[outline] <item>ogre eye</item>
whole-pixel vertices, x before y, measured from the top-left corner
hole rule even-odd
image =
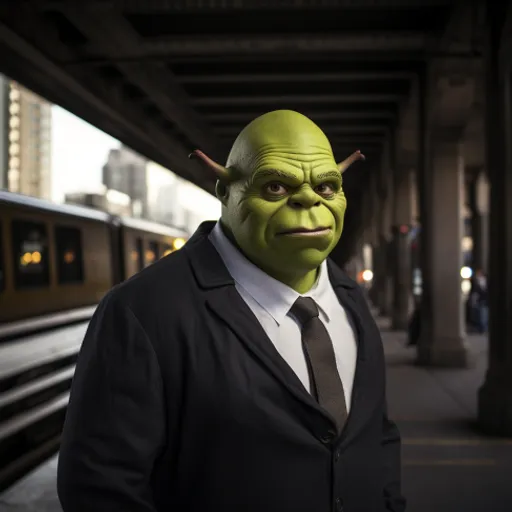
[[[286,194],[287,190],[282,184],[276,182],[272,182],[265,186],[265,192],[266,192],[271,195],[276,196]]]
[[[331,184],[327,183],[322,183],[315,188],[315,191],[320,195],[326,197],[333,195],[335,192],[334,188]]]

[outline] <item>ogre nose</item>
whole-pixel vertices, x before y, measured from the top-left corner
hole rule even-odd
[[[301,208],[309,208],[320,205],[320,199],[318,195],[311,189],[305,189],[290,197],[289,204],[292,208],[300,209]]]

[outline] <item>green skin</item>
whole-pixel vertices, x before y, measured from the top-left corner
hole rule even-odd
[[[321,129],[308,118],[294,111],[280,110],[261,115],[245,127],[234,142],[225,167],[215,163],[200,151],[194,153],[216,172],[218,178],[216,193],[222,204],[221,224],[225,233],[246,257],[266,273],[302,294],[308,292],[316,281],[318,268],[336,246],[342,233],[347,202],[342,186],[342,173],[356,160],[364,158],[359,150],[340,164],[336,163],[329,141]]]

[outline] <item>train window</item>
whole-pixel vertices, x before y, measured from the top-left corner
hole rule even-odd
[[[36,222],[20,220],[13,220],[11,225],[12,233],[12,247],[14,263],[14,277],[15,287],[21,289],[25,288],[42,287],[49,286],[50,282],[50,277],[48,255],[48,241],[47,230],[45,224]]]
[[[4,257],[4,253],[3,234],[2,223],[0,223],[0,292],[4,291],[5,287],[5,278]]]
[[[80,229],[72,227],[62,226],[57,226],[55,229],[56,251],[56,264],[58,283],[62,284],[83,282],[84,278],[83,251],[82,250],[82,234]]]
[[[148,249],[146,252],[146,262],[148,265],[154,263],[159,257],[159,250],[158,243],[151,240],[148,244]]]
[[[137,271],[141,271],[143,268],[143,242],[142,240],[139,236],[135,241],[135,247],[132,251],[131,256],[132,260],[136,262],[137,266]]]

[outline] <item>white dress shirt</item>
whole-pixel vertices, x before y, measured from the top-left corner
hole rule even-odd
[[[220,255],[234,281],[237,290],[261,324],[266,333],[282,357],[298,376],[306,389],[310,392],[308,368],[302,346],[301,327],[290,313],[291,308],[300,294],[285,284],[273,278],[251,263],[231,242],[223,232],[218,221],[208,237]],[[327,330],[333,343],[337,367],[343,384],[348,412],[350,408],[357,353],[357,345],[354,332],[344,309],[340,304],[329,280],[327,262],[323,261],[316,284],[305,296],[313,298],[319,307],[319,315]]]

